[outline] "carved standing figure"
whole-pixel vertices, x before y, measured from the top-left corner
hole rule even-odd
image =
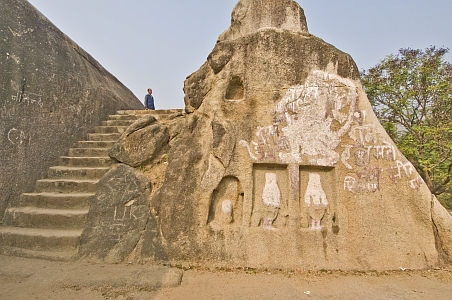
[[[276,218],[277,218],[281,204],[281,193],[277,183],[277,175],[274,173],[266,173],[265,176],[266,182],[263,190],[262,197],[262,201],[266,207],[264,215],[263,228],[269,230],[274,230],[273,223]]]
[[[321,230],[321,221],[324,216],[326,209],[329,204],[321,183],[321,178],[319,174],[313,173],[309,173],[309,180],[304,200],[308,207],[308,212],[310,217],[312,221],[311,228],[313,230]]]

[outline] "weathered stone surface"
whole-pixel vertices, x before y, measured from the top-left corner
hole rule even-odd
[[[160,231],[164,256],[173,263],[237,267],[380,270],[404,268],[416,269],[437,266],[452,259],[450,252],[450,219],[435,201],[432,209],[432,197],[421,177],[395,146],[378,121],[360,83],[358,70],[351,57],[307,32],[302,11],[294,1],[263,1],[241,0],[234,9],[231,27],[221,36],[207,62],[185,81],[186,124],[177,141],[172,144],[164,184],[151,200],[151,207],[157,218]],[[153,244],[152,239],[143,238],[142,245]]]
[[[292,31],[293,32],[308,32],[306,20],[303,9],[293,0],[240,0],[232,12],[231,21],[231,26],[225,32],[221,34],[218,40],[221,41],[239,38],[263,28],[274,28]]]
[[[88,216],[86,226],[81,237],[80,255],[84,257],[96,258],[111,262],[117,262],[121,261],[134,250],[139,241],[141,236],[145,229],[149,219],[152,219],[149,206],[149,198],[151,191],[151,184],[148,178],[135,169],[123,164],[119,164],[114,167],[100,180],[98,190],[92,202]]]
[[[115,159],[119,162],[124,163],[133,167],[137,167],[152,161],[169,142],[170,137],[168,127],[158,122],[154,116],[145,116],[132,124],[121,136],[109,151],[109,156]]]
[[[86,133],[91,131],[111,114],[120,109],[143,109],[142,104],[132,93],[94,59],[57,28],[31,5],[25,0],[0,0],[0,102],[0,217],[6,207],[23,192],[31,192],[37,179],[44,178],[49,167],[58,164],[58,158],[79,140],[86,139]]]
[[[435,197],[433,197],[432,204],[432,218],[436,235],[437,241],[437,247],[440,254],[445,259],[452,257],[452,218],[450,214],[439,202]]]
[[[184,99],[186,106],[186,112],[192,112],[200,107],[204,98],[210,90],[212,85],[211,81],[207,80],[208,76],[212,71],[206,62],[201,68],[202,72],[197,73],[190,76],[186,81],[184,87],[185,96]]]
[[[140,130],[148,126],[158,122],[155,116],[151,115],[147,115],[140,118],[128,127],[124,133],[125,136],[128,136],[139,130]]]
[[[141,120],[132,125],[111,152],[116,159],[137,166],[165,153],[168,157],[165,179],[151,195],[148,180],[141,174],[126,165],[115,166],[101,181],[81,242],[80,254],[110,261],[119,261],[130,255],[135,258],[189,265],[302,269],[344,269],[379,270],[404,268],[417,269],[437,266],[452,261],[452,219],[431,194],[419,175],[390,139],[376,118],[359,80],[359,72],[351,57],[307,32],[301,8],[292,1],[252,1],[240,0],[234,11],[231,27],[221,36],[207,62],[185,81],[185,99],[187,115],[166,126],[151,118]]]

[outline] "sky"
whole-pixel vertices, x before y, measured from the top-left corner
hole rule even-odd
[[[61,30],[97,60],[126,86],[143,102],[148,87],[152,87],[157,109],[184,108],[183,83],[186,77],[197,70],[205,61],[215,45],[218,36],[229,27],[231,13],[238,0],[52,0],[27,0],[33,5]],[[432,45],[439,47],[452,48],[452,0],[441,0],[296,0],[304,9],[310,32],[352,56],[360,69],[368,69],[377,64],[386,56],[392,53],[396,54],[400,48],[424,49]],[[446,56],[447,61],[452,62],[452,53]]]

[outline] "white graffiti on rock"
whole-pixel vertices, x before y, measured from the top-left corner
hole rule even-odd
[[[292,164],[304,164],[324,166],[334,166],[338,161],[340,156],[335,150],[339,144],[343,135],[349,131],[353,122],[358,95],[355,84],[351,80],[321,71],[315,71],[307,78],[305,85],[297,85],[289,88],[282,100],[271,111],[273,124],[268,126],[258,126],[256,132],[257,141],[251,141],[252,148],[247,141],[240,141],[241,145],[247,147],[250,157],[258,161],[268,161]]]
[[[355,120],[358,124],[353,125],[349,133],[350,138],[356,143],[351,145],[343,145],[344,150],[341,155],[341,161],[346,168],[355,172],[354,174],[350,174],[344,178],[344,190],[354,193],[372,193],[378,191],[382,188],[382,183],[384,178],[389,178],[392,183],[397,184],[406,177],[412,189],[419,189],[424,182],[421,177],[417,175],[416,171],[412,164],[405,159],[398,151],[395,145],[391,142],[379,139],[374,125],[370,124],[364,124],[366,117],[366,111],[355,112]]]

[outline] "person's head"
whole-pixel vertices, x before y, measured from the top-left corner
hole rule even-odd
[[[150,88],[148,88],[148,94],[152,94],[152,89]]]

